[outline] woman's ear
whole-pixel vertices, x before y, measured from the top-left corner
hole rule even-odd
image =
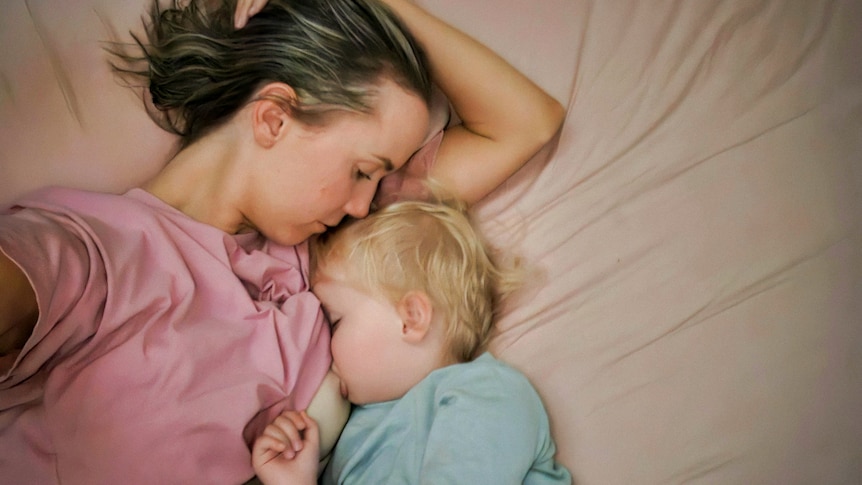
[[[291,121],[290,108],[296,97],[295,92],[292,87],[283,83],[276,82],[265,85],[257,94],[252,116],[253,128],[256,143],[266,148],[271,148],[282,135]]]
[[[402,335],[409,343],[418,343],[428,334],[430,329],[433,315],[433,306],[429,296],[423,291],[412,290],[406,293],[399,301],[397,305],[397,310],[402,322]]]

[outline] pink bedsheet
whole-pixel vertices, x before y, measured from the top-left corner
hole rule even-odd
[[[494,343],[494,353],[528,373],[546,401],[562,461],[581,484],[738,483],[861,483],[862,472],[862,196],[862,3],[855,0],[706,0],[698,1],[500,0],[418,0],[422,4],[490,45],[569,107],[560,137],[476,210],[492,240],[525,256],[536,267],[536,279],[507,310]],[[0,6],[0,201],[8,201],[29,189],[52,182],[119,192],[151,175],[172,149],[171,140],[151,124],[133,93],[114,83],[97,44],[136,25],[144,7],[139,0],[8,0]]]

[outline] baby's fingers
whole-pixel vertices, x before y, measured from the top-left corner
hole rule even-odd
[[[307,445],[312,447],[312,449],[319,449],[319,443],[320,439],[319,434],[319,427],[315,420],[308,415],[306,411],[303,411],[300,415],[300,417],[303,421],[305,425],[304,438]]]
[[[255,441],[252,452],[253,465],[257,466],[266,463],[276,457],[284,451],[287,446],[283,441],[268,435],[264,434]]]
[[[303,436],[303,432],[307,427],[306,422],[298,412],[292,411],[283,413],[279,416],[266,429],[273,428],[272,433],[278,433],[282,440],[286,442],[293,451],[298,452],[303,449],[305,437]]]

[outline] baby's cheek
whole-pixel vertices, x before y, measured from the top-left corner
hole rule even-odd
[[[334,365],[338,368],[350,367],[353,357],[357,353],[358,339],[352,339],[346,333],[339,330],[332,335],[331,344],[330,343],[332,357]]]

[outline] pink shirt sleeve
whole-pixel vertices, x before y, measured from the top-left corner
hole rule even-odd
[[[436,159],[437,152],[443,137],[443,130],[441,130],[413,155],[401,169],[383,178],[375,198],[375,206],[382,207],[401,200],[427,200],[430,195],[425,184],[429,173]]]
[[[241,483],[252,476],[249,445],[266,423],[284,408],[305,409],[330,366],[329,331],[316,298],[308,289],[306,245],[287,247],[268,244],[255,234],[231,235],[193,220],[140,190],[121,196],[52,188],[20,202],[29,208],[0,216],[0,248],[29,275],[40,307],[40,320],[13,367],[0,377],[0,473],[10,483]]]
[[[4,217],[0,229],[0,249],[12,260],[22,267],[34,288],[41,315],[31,337],[15,360],[15,365],[8,374],[0,378],[0,389],[11,387],[32,376],[51,359],[64,355],[94,333],[100,320],[105,290],[105,273],[97,258],[92,260],[91,253],[99,249],[85,243],[86,235],[80,233],[77,226],[67,217],[39,211],[14,209],[8,212],[18,212],[14,217]],[[9,370],[5,364],[0,370],[5,374]],[[72,322],[87,322],[91,325],[80,325]]]
[[[429,108],[429,130],[422,146],[399,170],[383,178],[374,200],[374,206],[381,207],[400,200],[427,200],[430,195],[425,184],[429,173],[435,162],[445,129],[451,118],[451,112],[449,102],[440,89],[435,87]]]

